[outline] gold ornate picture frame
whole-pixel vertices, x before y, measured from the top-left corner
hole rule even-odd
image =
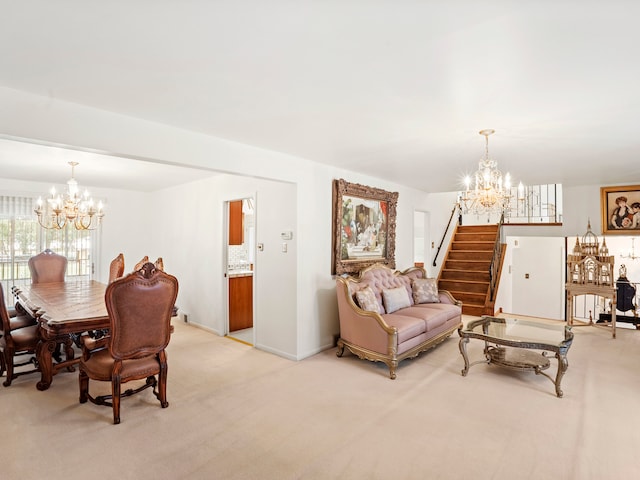
[[[395,249],[396,215],[398,192],[390,192],[380,189],[353,183],[341,179],[333,181],[333,219],[332,252],[332,275],[351,274],[356,273],[373,264],[380,263],[395,269]]]
[[[640,185],[628,185],[624,186],[601,187],[601,203],[602,225],[602,233],[606,235],[636,235],[640,234]]]

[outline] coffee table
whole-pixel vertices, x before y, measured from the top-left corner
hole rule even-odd
[[[467,326],[459,327],[458,332],[460,337],[459,348],[464,360],[464,367],[462,371],[462,376],[466,376],[471,366],[480,363],[494,364],[511,369],[530,371],[543,375],[548,378],[554,383],[557,397],[562,397],[563,393],[560,386],[562,378],[568,367],[567,353],[572,343],[574,335],[569,325],[548,323],[538,321],[509,318],[500,318],[489,316],[484,316],[478,320],[469,322]],[[468,342],[473,338],[484,341],[484,350],[485,360],[476,361],[470,364],[466,349]],[[551,366],[550,355],[546,352],[553,352],[557,361],[557,370],[555,379],[543,371]]]

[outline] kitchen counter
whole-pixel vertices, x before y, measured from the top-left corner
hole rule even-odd
[[[230,270],[227,272],[229,278],[247,277],[253,275],[253,271],[251,270]]]

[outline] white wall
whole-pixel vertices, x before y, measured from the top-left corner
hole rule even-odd
[[[225,201],[251,197],[255,199],[256,225],[256,242],[264,244],[264,250],[255,254],[255,315],[256,347],[290,358],[295,359],[297,350],[297,292],[296,277],[297,267],[296,188],[294,184],[230,175],[221,175],[164,190],[153,195],[157,207],[153,229],[154,243],[163,253],[166,268],[180,279],[179,309],[188,315],[189,321],[221,335],[226,334],[227,280],[225,276],[225,225],[227,221]],[[292,230],[294,239],[287,241],[287,253],[282,252],[281,231]],[[166,218],[177,220],[167,225]]]
[[[183,164],[256,178],[267,179],[295,184],[295,218],[285,212],[270,212],[278,217],[277,228],[291,223],[297,236],[295,273],[296,289],[293,296],[280,297],[278,304],[296,308],[293,325],[285,321],[274,333],[282,343],[274,348],[290,358],[301,359],[333,345],[335,335],[339,332],[335,294],[335,281],[331,276],[332,180],[339,178],[399,193],[396,238],[396,263],[398,268],[407,268],[413,264],[413,210],[430,211],[427,194],[382,180],[282,154],[235,143],[171,127],[0,87],[0,130],[2,134],[29,139],[176,164]],[[168,191],[152,197],[155,202],[162,198],[175,200],[172,217],[163,219],[164,228],[148,232],[133,228],[131,234],[123,224],[121,236],[104,240],[118,241],[118,248],[114,248],[108,257],[113,258],[124,241],[133,241],[138,252],[140,243],[149,246],[147,255],[167,255],[169,238],[174,252],[178,255],[176,231],[185,225],[195,229],[191,239],[184,239],[190,246],[189,253],[183,253],[179,263],[166,258],[168,270],[181,271],[180,307],[192,308],[191,297],[200,299],[217,294],[199,280],[210,276],[221,263],[222,252],[210,253],[204,250],[200,242],[216,234],[222,225],[201,223],[212,210],[220,209],[207,187],[181,189],[176,198]],[[207,325],[220,325],[219,313],[214,311],[208,315],[215,316]],[[289,335],[296,337],[292,347]],[[218,211],[214,217],[223,218]]]

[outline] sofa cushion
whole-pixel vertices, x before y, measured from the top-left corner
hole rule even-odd
[[[426,279],[413,279],[411,284],[412,288],[413,299],[415,304],[434,303],[440,303],[439,297],[437,281],[435,278],[428,278]]]
[[[370,287],[366,287],[356,292],[356,297],[358,304],[360,308],[367,311],[371,311],[379,313],[385,313],[380,307],[380,305],[373,291]]]
[[[389,326],[396,327],[398,334],[398,345],[403,343],[426,332],[426,325],[424,321],[418,318],[403,315],[399,312],[394,314],[386,314],[382,316],[385,321]]]
[[[387,289],[383,290],[382,293],[384,306],[387,313],[392,313],[400,309],[405,308],[411,306],[411,300],[406,289],[403,287],[396,287],[398,288]]]
[[[415,307],[432,310],[436,310],[450,312],[451,316],[462,315],[462,307],[455,305],[442,302],[440,303],[429,303],[425,304],[415,305]]]
[[[401,315],[408,316],[423,320],[425,323],[425,331],[428,332],[440,326],[452,318],[459,318],[459,313],[458,308],[452,305],[448,305],[449,309],[443,309],[421,308],[421,305],[416,305],[409,308],[402,310]]]

